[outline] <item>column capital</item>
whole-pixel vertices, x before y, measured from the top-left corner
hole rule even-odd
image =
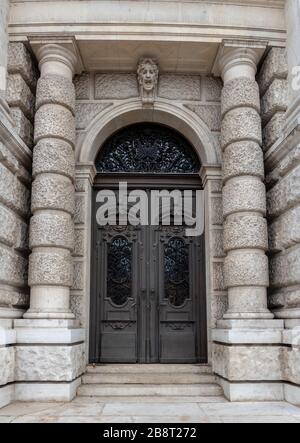
[[[65,40],[31,39],[30,43],[39,63],[39,67],[41,72],[41,76],[52,74],[61,75],[70,79],[72,79],[75,74],[80,74],[84,69],[80,54],[76,44],[72,39]]]
[[[216,75],[222,77],[225,84],[233,79],[241,77],[247,77],[254,80],[257,70],[257,65],[266,49],[266,43],[261,41],[236,41],[224,40],[220,48],[214,65],[213,72]]]

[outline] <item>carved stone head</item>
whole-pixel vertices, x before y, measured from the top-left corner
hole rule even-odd
[[[139,63],[137,72],[140,89],[142,100],[145,103],[153,103],[155,98],[157,89],[159,73],[159,69],[158,65],[156,61],[150,58],[142,58]]]

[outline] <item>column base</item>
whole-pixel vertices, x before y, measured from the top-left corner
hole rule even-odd
[[[64,383],[17,383],[15,386],[15,401],[27,401],[52,402],[69,402],[73,400],[76,396],[77,390],[81,383],[81,379],[80,377],[70,382]]]
[[[80,378],[86,368],[86,360],[85,329],[79,327],[78,320],[58,319],[22,319],[15,320],[16,342],[15,367],[16,399],[24,401],[69,401],[75,396],[77,387],[80,383]]]
[[[272,383],[264,382],[257,383],[253,382],[238,383],[234,382],[218,377],[218,382],[221,386],[227,399],[232,402],[249,402],[280,401],[284,401],[284,388],[281,382]]]
[[[251,329],[249,330],[256,329],[260,330],[263,329],[278,329],[282,330],[284,328],[284,324],[283,320],[277,319],[230,319],[218,320],[217,325],[218,329]]]

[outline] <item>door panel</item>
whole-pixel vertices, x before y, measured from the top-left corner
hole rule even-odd
[[[185,237],[185,226],[114,226],[100,227],[95,224],[92,269],[91,329],[90,348],[90,362],[131,363],[135,362],[146,363],[192,363],[197,362],[206,363],[207,357],[205,286],[204,251],[204,237]]]

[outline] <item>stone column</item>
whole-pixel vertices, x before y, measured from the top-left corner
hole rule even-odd
[[[213,332],[213,367],[228,398],[233,401],[283,400],[281,380],[281,338],[283,322],[274,319],[267,306],[267,289],[269,282],[268,259],[266,255],[268,244],[266,213],[266,192],[264,182],[264,160],[261,146],[262,142],[259,89],[255,79],[257,62],[264,51],[263,45],[258,42],[257,47],[251,42],[241,48],[238,42],[223,46],[219,60],[224,86],[222,93],[222,121],[221,142],[223,153],[223,205],[224,227],[224,250],[226,255],[224,267],[225,286],[228,291],[228,309]]]
[[[224,243],[224,248],[227,255],[225,261],[225,283],[228,290],[229,308],[223,319],[269,319],[274,317],[267,308],[267,289],[269,281],[268,259],[266,255],[268,244],[266,213],[266,192],[264,182],[264,160],[261,146],[262,142],[259,89],[255,79],[257,62],[259,57],[256,51],[250,48],[236,48],[231,50],[222,57],[220,61],[224,83],[222,95],[222,128],[221,141],[224,154],[223,163],[223,185]]]
[[[300,27],[300,0],[289,0],[285,2],[285,7],[287,31],[287,53],[289,73],[289,105],[286,117],[286,128],[291,130],[298,124],[297,121],[300,121],[300,47],[299,43]]]
[[[75,55],[67,49],[55,44],[46,44],[40,48],[37,54],[41,73],[37,88],[35,130],[35,146],[33,156],[32,217],[30,228],[30,247],[32,251],[29,268],[29,284],[31,288],[30,308],[23,318],[41,318],[70,319],[75,318],[70,310],[70,288],[72,284],[72,253],[74,242],[74,228],[73,224],[74,206],[74,179],[75,169],[74,165],[75,121],[75,89],[72,81],[75,67],[76,59]]]
[[[9,114],[9,108],[6,101],[6,94],[7,72],[8,48],[8,27],[9,5],[9,0],[1,0],[0,5],[0,111],[5,114]]]

